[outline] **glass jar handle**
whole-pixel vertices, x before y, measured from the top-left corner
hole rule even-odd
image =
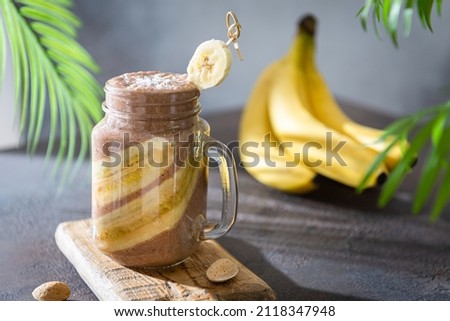
[[[221,180],[222,190],[222,212],[220,222],[212,226],[208,223],[200,237],[201,240],[216,239],[226,234],[231,228],[236,220],[238,197],[237,174],[236,167],[233,155],[229,148],[224,144],[206,135],[203,138],[204,145],[203,152],[205,156],[215,161],[218,165]]]

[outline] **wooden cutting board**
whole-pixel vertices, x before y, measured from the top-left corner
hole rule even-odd
[[[83,279],[100,300],[239,300],[275,300],[275,293],[266,283],[238,261],[215,241],[203,241],[196,253],[182,263],[174,267],[160,270],[138,269],[132,269],[124,267],[113,261],[96,249],[91,239],[90,219],[82,220],[60,223],[56,230],[55,237],[58,247],[73,265]],[[206,277],[206,269],[218,258],[229,258],[239,265],[239,273],[232,279],[222,283],[212,283]]]

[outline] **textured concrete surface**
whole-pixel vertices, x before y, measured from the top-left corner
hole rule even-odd
[[[357,197],[351,189],[325,179],[319,179],[320,189],[308,195],[294,196],[274,191],[259,184],[244,172],[239,170],[240,198],[238,220],[233,230],[220,241],[231,253],[262,278],[275,290],[280,300],[450,300],[450,213],[448,209],[436,224],[428,224],[426,211],[418,217],[412,217],[410,210],[415,173],[392,202],[384,209],[376,208],[377,190],[371,190]],[[56,226],[63,221],[89,217],[91,201],[89,171],[87,163],[75,181],[58,194],[55,182],[50,181],[41,156],[30,159],[21,152],[0,153],[0,300],[32,300],[31,291],[41,283],[52,280],[66,281],[73,290],[72,300],[95,300],[96,298],[64,256],[58,251],[53,237]],[[214,136],[226,142],[235,138],[238,113],[231,113],[209,118]],[[217,172],[212,171],[209,195],[209,213],[212,218],[218,217],[221,197]],[[367,114],[373,123],[381,123],[384,119]],[[352,114],[359,116],[356,108]]]

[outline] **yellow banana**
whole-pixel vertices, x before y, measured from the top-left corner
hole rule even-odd
[[[245,106],[241,119],[239,131],[239,140],[241,145],[239,150],[241,160],[249,174],[261,183],[286,192],[295,193],[306,193],[316,188],[313,180],[316,174],[305,166],[301,164],[293,166],[288,165],[295,162],[294,155],[288,151],[284,151],[278,146],[271,147],[269,154],[262,144],[269,133],[271,133],[270,122],[268,118],[268,92],[270,91],[271,81],[276,75],[280,66],[280,62],[276,62],[266,68],[258,79]]]
[[[327,126],[340,132],[348,136],[354,140],[378,152],[385,150],[392,143],[392,138],[381,141],[378,139],[385,133],[381,130],[362,125],[357,123],[352,120],[343,112],[330,91],[324,79],[316,66],[315,59],[315,47],[314,38],[316,21],[311,15],[302,20],[300,28],[300,37],[303,38],[303,45],[298,48],[302,51],[303,60],[302,70],[305,74],[310,100],[310,104],[313,115]],[[402,157],[403,151],[407,144],[406,141],[402,141],[392,147],[385,160],[385,163],[389,170],[393,169]]]
[[[284,150],[296,154],[300,154],[300,158],[303,163],[315,172],[339,182],[352,187],[358,186],[376,157],[376,152],[356,142],[352,139],[325,125],[312,114],[309,99],[309,89],[307,85],[307,79],[300,67],[303,52],[302,48],[305,44],[305,37],[298,33],[288,54],[281,60],[281,64],[273,78],[269,94],[269,113],[270,125],[277,139],[284,142]],[[368,182],[367,187],[377,185],[379,177],[385,177],[386,168],[382,165],[377,169]]]

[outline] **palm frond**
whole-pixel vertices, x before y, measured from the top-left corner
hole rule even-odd
[[[436,3],[436,9],[439,15],[442,11],[442,0],[366,0],[365,4],[359,11],[357,15],[359,17],[364,30],[367,30],[367,21],[372,18],[374,22],[375,31],[378,35],[377,25],[381,23],[389,34],[395,46],[398,46],[398,34],[400,21],[403,17],[404,27],[404,34],[409,35],[411,27],[414,11],[415,8],[423,26],[433,32],[432,25],[432,20],[431,16],[433,11],[433,7]]]
[[[6,40],[6,36],[4,28],[4,23],[2,15],[0,15],[0,88],[2,87],[5,73],[6,59],[6,47],[7,43]]]
[[[81,24],[79,20],[70,10],[73,0],[0,0],[1,17],[4,23],[0,25],[0,42],[5,42],[8,37],[11,50],[15,84],[15,99],[16,111],[20,116],[20,129],[22,133],[27,129],[27,148],[30,153],[35,152],[41,136],[45,112],[49,109],[50,125],[49,141],[47,147],[47,157],[52,155],[59,135],[59,142],[56,154],[57,159],[53,173],[57,173],[64,161],[64,178],[69,173],[76,157],[78,166],[86,156],[89,146],[89,138],[92,127],[101,117],[100,98],[103,90],[92,74],[99,72],[99,67],[90,55],[76,40],[77,30]],[[0,49],[0,72],[4,72],[6,50],[6,46],[2,45]],[[77,151],[77,133],[80,137],[80,145]]]
[[[431,208],[430,220],[434,221],[439,217],[445,206],[450,200],[450,170],[449,166],[450,150],[450,127],[448,123],[450,116],[450,101],[431,108],[426,108],[409,116],[404,117],[388,126],[382,139],[393,137],[411,138],[411,143],[403,158],[391,174],[382,189],[379,200],[379,206],[385,206],[390,200],[406,176],[411,171],[410,165],[419,154],[422,158],[426,152],[426,148],[429,148],[428,155],[424,163],[415,194],[412,211],[417,214],[421,211],[429,200],[435,187],[437,195]],[[378,35],[377,25],[381,24],[389,34],[394,45],[398,47],[398,34],[401,19],[403,19],[405,37],[410,34],[413,17],[415,10],[424,28],[433,31],[431,18],[434,4],[439,16],[442,12],[443,0],[367,0],[357,14],[360,19],[363,29],[367,31],[367,21],[372,18],[375,27],[375,31]],[[385,151],[379,154],[377,158],[370,167],[356,192],[362,192],[378,165],[382,163],[388,152],[396,143],[388,145]],[[413,137],[411,136],[414,132],[418,133]]]
[[[430,200],[432,189],[436,187],[436,195],[431,209],[430,220],[435,221],[441,214],[445,206],[450,200],[450,170],[449,166],[450,154],[450,126],[449,122],[450,116],[450,101],[439,105],[421,110],[411,115],[403,117],[386,128],[383,138],[392,137],[410,137],[411,144],[405,152],[403,157],[397,165],[382,188],[379,200],[379,205],[384,206],[390,201],[411,169],[411,165],[417,156],[426,158],[421,172],[416,190],[412,209],[414,213],[419,213]],[[386,157],[388,147],[386,151],[379,154],[358,188],[359,193],[363,190],[368,178],[373,175],[377,167]]]

